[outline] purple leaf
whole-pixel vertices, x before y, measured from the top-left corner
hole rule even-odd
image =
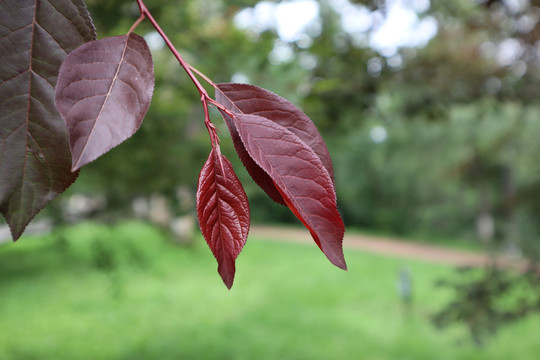
[[[71,159],[65,126],[54,105],[54,89],[56,85],[58,70],[66,54],[85,42],[95,39],[96,35],[91,19],[82,0],[2,0],[0,4],[0,197],[0,210],[9,224],[13,239],[17,240],[33,217],[51,200],[64,191],[76,178],[77,174],[70,171]]]
[[[141,36],[132,33],[128,35],[110,37],[84,44],[68,55],[60,69],[58,84],[56,88],[56,106],[66,123],[69,135],[69,142],[73,158],[72,169],[75,170],[92,161],[133,135],[139,128],[150,103],[154,86],[154,74],[151,54],[145,41]]]
[[[223,117],[230,131],[234,146],[244,166],[254,181],[258,184],[260,188],[264,190],[271,199],[280,204],[287,206],[285,201],[279,192],[270,176],[251,158],[241,140],[233,120],[224,112],[220,110]],[[227,99],[220,98],[218,91],[216,97],[217,101],[223,101],[222,104],[226,106],[223,102],[227,103]]]
[[[316,243],[331,262],[342,269],[346,269],[346,263],[343,255],[342,242],[344,234],[344,224],[337,208],[335,191],[333,181],[320,158],[311,147],[291,131],[279,124],[261,116],[244,114],[235,114],[233,120],[235,126],[249,156],[270,176],[276,187],[291,210],[310,231]]]
[[[200,173],[197,194],[197,213],[201,230],[205,239],[218,263],[218,271],[227,287],[232,288],[235,272],[235,261],[246,242],[250,224],[250,217],[248,200],[243,188],[227,158],[216,151],[212,150]]]
[[[251,114],[261,116],[279,124],[288,129],[314,150],[333,179],[333,170],[332,163],[328,149],[322,137],[311,119],[292,103],[278,95],[267,90],[253,85],[233,83],[222,83],[217,85],[219,91],[216,92],[216,100],[226,107],[229,110],[235,113]]]

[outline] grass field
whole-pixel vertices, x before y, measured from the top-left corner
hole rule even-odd
[[[296,359],[318,359],[417,360],[502,359],[536,360],[540,353],[539,318],[533,317],[502,330],[481,349],[473,345],[464,328],[458,326],[443,332],[435,330],[428,318],[447,301],[450,294],[434,286],[435,281],[452,273],[451,268],[420,262],[411,262],[350,251],[345,252],[350,271],[345,272],[333,267],[316,247],[251,239],[237,262],[237,277],[231,292],[223,285],[216,271],[216,264],[201,238],[194,248],[173,246],[156,228],[138,222],[126,222],[113,227],[91,224],[82,224],[63,230],[63,236],[28,237],[15,244],[0,245],[0,359]],[[407,311],[396,294],[397,271],[406,265],[413,275],[415,292],[413,307]]]

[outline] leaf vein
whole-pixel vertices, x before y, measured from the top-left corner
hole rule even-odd
[[[46,1],[52,8],[56,10],[56,12],[64,17],[68,22],[68,23],[73,24],[73,19],[71,19],[66,15],[59,10],[51,1],[47,0]],[[76,32],[84,43],[85,40],[84,37],[78,32],[80,31],[76,31]],[[75,29],[76,30],[78,30],[77,29],[74,25]]]

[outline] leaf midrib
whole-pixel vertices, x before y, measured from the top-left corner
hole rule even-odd
[[[37,16],[38,0],[36,0],[34,4],[33,14],[31,26],[32,28],[31,32],[31,36],[29,56],[29,65],[28,70],[29,74],[28,81],[28,93],[26,110],[25,133],[25,144],[24,148],[25,154],[23,162],[22,172],[21,179],[21,189],[19,199],[19,209],[23,208],[23,203],[24,191],[21,191],[24,187],[26,175],[26,171],[28,160],[28,155],[27,153],[30,134],[29,135],[30,112],[32,88],[32,74],[34,71],[33,66],[34,43],[37,21]],[[17,224],[20,225],[23,214],[22,212],[17,212]]]
[[[90,135],[86,139],[86,140],[77,160],[76,164],[72,166],[72,171],[78,169],[81,161],[82,155],[84,154],[90,139],[92,136],[103,111],[110,97],[115,84],[118,79],[118,76],[124,60],[126,52],[128,47],[129,36],[130,35],[126,36],[125,45],[114,76],[109,87],[108,92],[105,96],[103,103],[90,131]]]

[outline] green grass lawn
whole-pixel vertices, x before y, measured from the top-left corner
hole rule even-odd
[[[536,360],[540,353],[539,318],[533,317],[503,329],[486,343],[485,348],[475,348],[464,328],[457,326],[441,333],[432,326],[428,318],[447,301],[450,294],[434,285],[435,281],[453,272],[448,267],[371,255],[356,251],[345,251],[350,271],[345,272],[332,266],[314,244],[310,246],[250,239],[237,263],[237,276],[232,290],[228,291],[217,274],[215,261],[201,238],[193,249],[171,245],[163,234],[151,226],[137,222],[126,222],[113,227],[91,224],[82,224],[63,230],[63,238],[50,236],[21,239],[18,243],[0,245],[0,359],[267,359],[318,359],[417,360],[502,359]],[[413,275],[415,292],[413,307],[407,312],[396,294],[396,273],[406,265]]]

